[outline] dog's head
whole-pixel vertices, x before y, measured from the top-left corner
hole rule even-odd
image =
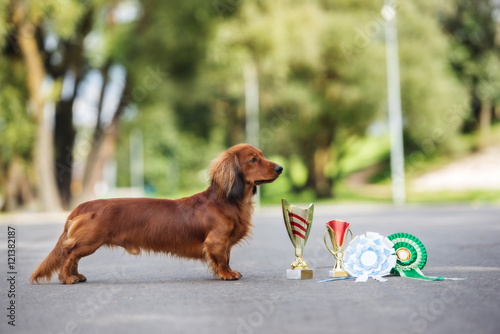
[[[283,170],[283,167],[266,159],[260,150],[248,144],[240,144],[230,148],[219,156],[212,164],[210,176],[210,182],[213,189],[219,194],[219,198],[228,200],[231,202],[240,202],[250,188],[255,194],[256,186],[266,183],[272,182],[279,177]]]

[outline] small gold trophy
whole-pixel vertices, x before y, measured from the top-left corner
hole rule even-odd
[[[343,259],[344,261],[344,248],[345,240],[349,231],[351,234],[351,239],[352,241],[352,232],[349,228],[350,224],[344,221],[338,220],[332,220],[326,223],[327,230],[324,234],[324,241],[327,248],[330,252],[334,256],[336,260],[335,265],[331,271],[329,271],[329,277],[345,277],[350,275],[344,270]],[[333,251],[329,246],[326,239],[326,233],[329,232],[329,236],[333,246]]]
[[[296,259],[291,265],[291,269],[287,269],[287,279],[304,279],[313,278],[313,270],[308,268],[308,263],[303,258],[303,252],[305,244],[308,238],[312,223],[314,204],[312,204],[306,209],[302,209],[296,206],[290,204],[284,199],[282,199],[282,205],[283,215],[288,234],[292,243],[295,248],[295,253]]]

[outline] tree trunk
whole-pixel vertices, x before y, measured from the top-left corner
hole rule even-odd
[[[86,73],[84,55],[84,41],[92,27],[93,10],[89,9],[82,19],[75,37],[70,41],[64,41],[64,60],[61,66],[55,68],[48,65],[50,74],[54,77],[63,77],[69,73],[74,73],[74,82],[70,96],[61,96],[61,100],[56,104],[54,145],[56,150],[55,171],[57,178],[57,184],[60,194],[62,203],[65,208],[69,208],[72,196],[71,187],[73,172],[73,151],[76,133],[73,124],[73,105],[78,92],[78,88]],[[102,103],[100,103],[99,108],[101,107]]]
[[[71,198],[71,184],[73,172],[73,149],[76,132],[73,125],[73,115],[72,113],[74,97],[69,100],[62,100],[57,103],[55,118],[55,138],[54,142],[56,150],[55,171],[57,177],[57,181],[62,203],[66,209],[68,208]]]
[[[483,147],[488,144],[491,126],[492,118],[492,104],[485,101],[483,101],[480,111],[479,118],[478,126],[479,138],[479,147]]]
[[[118,133],[118,122],[116,121],[104,130],[99,141],[92,144],[92,151],[96,151],[90,154],[87,160],[85,167],[83,186],[81,195],[78,198],[76,204],[95,198],[95,187],[98,182],[102,180],[103,176],[103,170],[107,161],[111,159],[115,151],[116,144]]]
[[[492,109],[491,103],[487,103],[483,102],[479,117],[479,131],[484,132],[484,131],[488,132],[491,126],[492,116],[491,107]]]
[[[470,97],[471,97],[470,104],[471,109],[472,113],[472,117],[465,120],[463,127],[463,133],[469,133],[473,132],[477,130],[479,125],[478,124],[480,117],[482,106],[482,102],[477,93],[479,80],[476,76],[472,78]]]
[[[329,198],[333,196],[332,189],[333,184],[331,178],[328,178],[325,173],[326,167],[329,161],[330,155],[330,150],[329,146],[318,148],[314,153],[314,161],[315,189],[316,195],[320,198]]]
[[[96,126],[91,147],[91,151],[88,156],[85,167],[83,180],[82,191],[75,204],[94,198],[94,191],[96,183],[102,180],[104,166],[109,159],[111,159],[115,151],[118,134],[119,119],[125,107],[129,102],[130,93],[129,80],[127,76],[124,90],[123,88],[121,99],[110,124],[107,128],[102,129],[100,125],[100,119],[97,120],[98,124]]]
[[[308,151],[304,156],[306,157],[306,164],[308,168],[308,178],[305,187],[314,190],[315,194],[318,198],[329,198],[333,197],[333,180],[325,175],[325,170],[330,158],[330,146],[323,146],[321,147],[317,147]]]
[[[96,123],[93,134],[92,139],[91,149],[87,157],[84,173],[83,180],[83,189],[82,194],[84,198],[92,195],[89,192],[89,184],[91,183],[95,184],[96,181],[92,180],[95,176],[94,166],[99,154],[100,150],[102,144],[104,139],[105,133],[102,127],[102,123],[101,119],[102,111],[106,89],[109,79],[109,69],[112,64],[108,61],[101,70],[102,83],[98,105],[98,111]]]
[[[4,201],[0,210],[1,211],[11,211],[27,205],[31,204],[34,197],[27,177],[25,167],[22,160],[18,157],[15,157],[11,163],[6,174],[6,176],[2,181],[2,187],[4,190]]]
[[[19,46],[27,68],[27,81],[30,98],[30,107],[37,125],[37,136],[36,140],[34,160],[37,173],[37,182],[38,198],[40,199],[41,209],[47,211],[57,211],[62,209],[56,183],[54,172],[53,157],[53,138],[51,124],[51,120],[47,118],[44,112],[44,100],[40,93],[43,80],[45,76],[45,72],[42,60],[35,37],[35,26],[23,19],[18,26],[19,40],[18,38]]]

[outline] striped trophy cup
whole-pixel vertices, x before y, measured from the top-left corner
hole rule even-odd
[[[313,270],[308,268],[308,263],[303,258],[304,247],[308,238],[312,223],[314,205],[312,204],[306,209],[302,209],[296,206],[290,204],[284,199],[282,199],[282,207],[284,219],[288,234],[292,243],[295,248],[295,253],[296,259],[291,265],[291,269],[287,269],[287,279],[302,279],[313,278]]]
[[[352,232],[349,227],[350,224],[344,221],[338,220],[332,220],[326,223],[327,229],[324,234],[324,241],[326,246],[330,253],[334,256],[336,260],[335,265],[331,271],[329,271],[329,277],[346,277],[350,275],[344,270],[343,260],[344,260],[344,249],[346,238],[348,233],[351,233],[351,241],[352,239]],[[326,236],[327,231],[328,232],[333,248],[332,250],[327,243]]]

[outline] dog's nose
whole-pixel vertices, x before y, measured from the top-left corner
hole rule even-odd
[[[276,165],[274,169],[277,174],[281,174],[283,170],[283,167],[279,165]]]

